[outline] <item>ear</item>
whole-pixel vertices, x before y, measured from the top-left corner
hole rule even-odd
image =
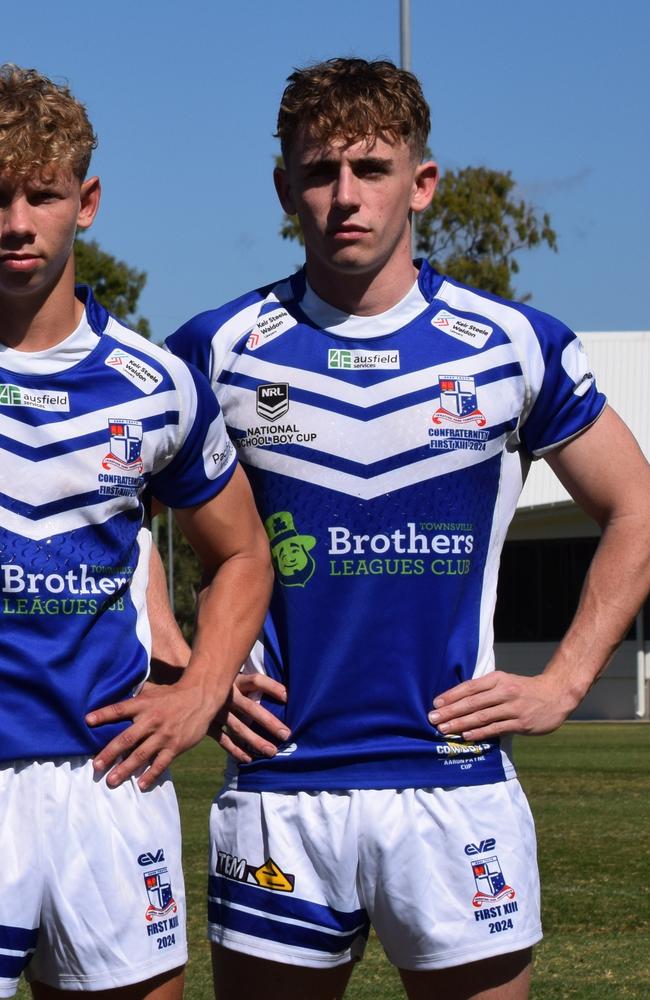
[[[99,178],[95,176],[83,181],[80,188],[80,206],[77,221],[78,228],[83,229],[90,227],[97,213],[99,206],[101,194],[101,187]]]
[[[275,167],[273,175],[275,188],[282,208],[285,213],[289,215],[295,215],[297,210],[292,193],[291,186],[287,169],[283,167]]]
[[[431,160],[418,165],[415,172],[410,207],[414,212],[421,212],[427,208],[431,202],[435,192],[439,177],[439,172],[437,164]]]

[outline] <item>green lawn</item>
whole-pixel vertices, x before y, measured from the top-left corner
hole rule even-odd
[[[532,1000],[607,1000],[611,998],[650,999],[650,886],[646,835],[650,835],[650,725],[571,724],[548,737],[516,741],[517,766],[537,821],[542,880],[545,939],[536,951]],[[207,837],[206,827],[209,804],[224,766],[217,746],[207,741],[179,761],[174,771],[183,817],[191,960],[187,970],[187,1000],[211,1000],[209,948],[204,940]],[[399,979],[385,959],[379,945],[371,938],[366,958],[355,971],[345,1000],[391,1000],[402,996]]]

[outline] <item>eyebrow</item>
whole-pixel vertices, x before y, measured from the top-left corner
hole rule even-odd
[[[383,168],[392,164],[392,158],[375,155],[364,155],[356,157],[350,158],[349,161],[353,166],[362,166],[374,168]],[[305,161],[300,164],[302,169],[308,169],[315,166],[336,167],[341,163],[340,159],[326,155]]]

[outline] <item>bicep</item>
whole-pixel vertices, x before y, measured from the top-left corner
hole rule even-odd
[[[267,537],[256,510],[250,486],[242,468],[238,466],[229,481],[217,496],[199,506],[175,510],[175,517],[180,527],[206,569],[213,570],[226,560],[238,555],[253,555],[268,559],[269,546]]]
[[[602,526],[613,515],[636,513],[647,504],[650,493],[650,467],[630,430],[611,407],[607,406],[600,417],[580,435],[556,450],[545,455],[546,461],[579,506]]]

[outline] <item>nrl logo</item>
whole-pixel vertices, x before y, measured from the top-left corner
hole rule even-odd
[[[256,392],[256,410],[259,416],[273,423],[286,414],[289,408],[289,386],[286,382],[258,385]]]

